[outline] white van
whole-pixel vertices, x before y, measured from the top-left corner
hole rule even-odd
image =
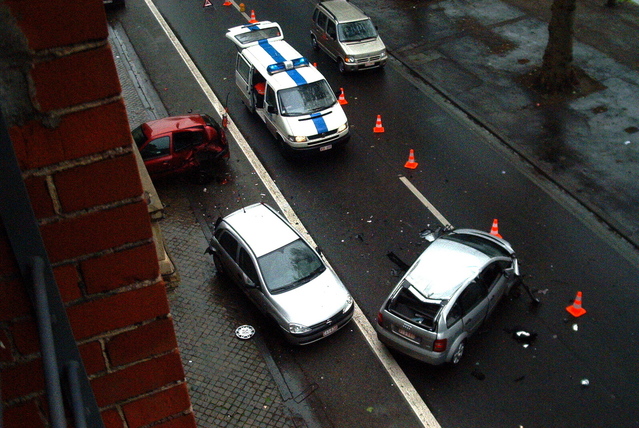
[[[244,102],[251,112],[256,112],[281,145],[286,154],[293,152],[324,151],[346,143],[350,137],[347,119],[335,93],[321,73],[283,39],[282,30],[277,23],[265,21],[252,24],[230,28],[225,36],[236,44],[239,50],[236,61],[235,80]]]

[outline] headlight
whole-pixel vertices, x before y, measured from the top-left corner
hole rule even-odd
[[[290,136],[288,137],[291,142],[295,142],[300,143],[308,141],[306,136]]]
[[[380,58],[381,59],[385,59],[387,55],[385,51],[381,53]]]
[[[337,132],[340,133],[344,131],[348,128],[348,123],[346,123],[344,124],[339,127],[338,126]]]
[[[351,295],[348,295],[347,300],[342,310],[342,313],[346,313],[349,310],[353,303],[353,299]]]
[[[311,331],[311,328],[308,327],[303,325],[292,323],[289,324],[289,329],[290,333],[295,334],[302,334]]]
[[[344,58],[344,62],[347,63],[355,63],[356,61],[355,57],[351,57],[347,56]]]

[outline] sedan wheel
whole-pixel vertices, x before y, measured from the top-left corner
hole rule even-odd
[[[311,46],[314,51],[318,51],[319,50],[319,46],[317,42],[317,39],[312,34],[311,39]]]
[[[457,348],[454,352],[452,358],[450,362],[453,365],[457,365],[460,361],[464,353],[465,347],[465,340],[461,341]]]

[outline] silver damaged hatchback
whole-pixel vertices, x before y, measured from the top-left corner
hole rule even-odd
[[[502,239],[482,231],[467,229],[461,229],[446,233],[434,240],[407,271],[383,303],[375,326],[378,337],[384,344],[409,356],[433,365],[446,363],[457,364],[463,355],[467,340],[491,313],[499,301],[520,279],[517,259],[511,245]]]
[[[281,328],[288,341],[297,345],[309,344],[328,336],[340,329],[352,319],[354,308],[353,299],[336,274],[323,260],[319,253],[279,214],[267,204],[258,203],[239,210],[216,221],[213,237],[206,252],[212,255],[218,274],[224,274],[234,281],[262,312],[274,319]]]

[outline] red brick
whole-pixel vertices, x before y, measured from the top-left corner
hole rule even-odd
[[[102,419],[105,426],[105,428],[125,428],[124,422],[117,410],[113,409],[109,409],[101,412]]]
[[[33,318],[19,322],[17,322],[10,328],[13,336],[16,349],[23,356],[36,353],[41,351],[40,347],[39,336],[36,322]]]
[[[99,2],[94,0],[31,0],[27,1],[5,0],[26,38],[30,48],[36,51],[43,49],[75,44],[107,38],[108,34],[106,23],[106,18],[103,5]]]
[[[173,415],[189,410],[191,406],[186,384],[183,383],[174,387],[130,403],[123,406],[123,411],[129,427],[136,428],[147,425]]]
[[[177,342],[172,321],[169,319],[164,319],[155,321],[151,323],[123,333],[110,339],[106,345],[106,351],[112,367],[115,367],[137,361],[152,355],[164,353],[177,348]]]
[[[37,359],[32,361],[10,367],[5,367],[0,373],[0,383],[2,386],[2,400],[7,401],[11,400],[36,392],[43,391],[45,385],[41,359]]]
[[[93,341],[79,346],[79,350],[83,361],[83,364],[88,375],[92,375],[106,370],[106,364],[100,343],[97,341]]]
[[[121,88],[110,46],[105,46],[99,48],[75,53],[43,62],[35,64],[31,72],[35,90],[35,99],[40,108],[44,112],[73,106],[114,96],[120,94]]]
[[[102,333],[132,325],[168,314],[169,309],[165,286],[161,282],[153,285],[139,289],[117,294],[98,300],[69,307],[67,311],[76,340],[81,340]]]
[[[16,280],[8,280],[6,281],[0,281],[0,304],[0,321],[7,321],[19,316],[28,315],[32,313],[32,308],[30,300],[26,290],[22,283]]]
[[[197,425],[193,413],[189,413],[187,414],[157,425],[154,425],[154,428],[195,428]]]
[[[135,203],[107,210],[100,211],[42,226],[41,231],[50,260],[54,263],[84,255],[147,239],[152,237],[149,214],[145,202]]]
[[[2,276],[6,275],[7,276],[13,275],[18,273],[19,269],[15,258],[13,252],[12,248],[2,222],[0,222],[0,275]]]
[[[60,172],[53,177],[63,212],[70,212],[90,208],[97,205],[106,204],[142,195],[143,190],[134,154],[130,154],[116,158],[105,160],[85,166],[81,166]]]
[[[6,331],[0,328],[0,362],[4,363],[13,362],[12,350],[13,348],[8,335]]]
[[[76,266],[72,264],[58,266],[53,269],[55,279],[59,289],[61,297],[65,303],[82,297],[82,294],[79,285],[80,278]]]
[[[4,427],[9,428],[44,428],[46,425],[37,404],[37,400],[31,400],[15,406],[7,407],[3,408],[3,419]]]
[[[37,168],[101,152],[119,147],[130,146],[132,142],[124,101],[119,100],[115,102],[63,116],[58,126],[54,128],[45,127],[40,122],[33,120],[20,127],[11,127],[9,131],[22,170]]]
[[[25,183],[36,218],[43,218],[53,216],[55,213],[52,200],[48,191],[45,177],[32,177],[25,180]]]
[[[104,407],[126,399],[130,399],[184,379],[184,373],[178,352],[175,352],[134,365],[122,370],[93,379],[91,383],[99,407]]]
[[[159,267],[154,243],[145,245],[83,261],[80,266],[87,292],[91,294],[111,290],[140,281],[156,279],[159,275]]]

